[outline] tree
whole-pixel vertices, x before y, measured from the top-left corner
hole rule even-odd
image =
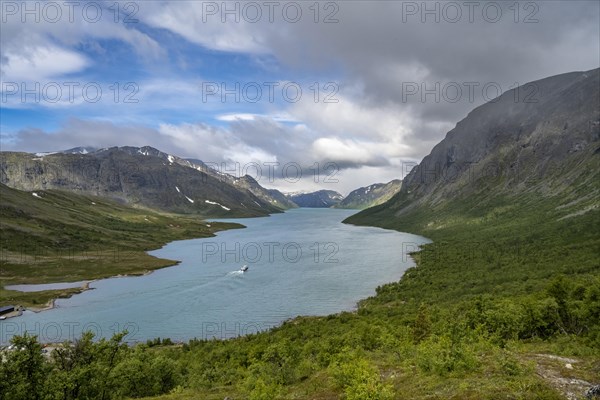
[[[93,342],[94,334],[90,332],[84,332],[79,340],[72,343],[66,342],[52,352],[53,369],[49,384],[53,389],[63,400],[88,399],[110,399],[115,397],[115,383],[112,372],[116,366],[129,352],[128,346],[121,342],[126,332],[114,335],[110,340],[101,339],[98,343]]]
[[[46,364],[42,351],[42,346],[37,340],[37,336],[30,336],[26,333],[22,336],[14,336],[10,342],[15,348],[7,353],[6,360],[2,368],[2,378],[5,379],[4,384],[0,385],[0,398],[7,400],[36,400],[44,398],[47,392],[46,388],[44,384],[51,368]]]
[[[426,304],[422,303],[419,308],[416,318],[413,325],[413,339],[416,344],[420,343],[421,341],[425,339],[430,335],[431,331],[431,323],[428,306]]]

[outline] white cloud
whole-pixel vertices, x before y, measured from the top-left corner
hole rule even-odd
[[[143,4],[141,8],[141,14],[143,21],[153,27],[167,29],[180,35],[189,41],[216,50],[232,52],[257,53],[265,53],[269,50],[264,43],[264,32],[255,25],[242,20],[236,24],[231,18],[229,23],[222,23],[219,15],[204,15],[204,9],[208,2],[184,1],[186,2],[148,2]],[[220,7],[226,2],[210,2]],[[228,2],[233,6],[240,6],[240,2]]]
[[[195,124],[185,123],[180,125],[166,124],[161,124],[159,130],[160,134],[171,139],[174,146],[178,148],[180,154],[184,154],[190,157],[199,158],[206,162],[215,163],[230,162],[244,164],[255,162],[272,162],[276,160],[276,156],[263,149],[249,145],[229,130],[208,126],[204,124]]]
[[[222,114],[217,116],[216,119],[222,121],[230,122],[235,121],[252,121],[256,119],[259,115],[258,114],[244,113],[236,113],[232,114]]]
[[[267,118],[277,122],[300,122],[290,115],[286,113],[266,114],[242,113],[228,113],[226,114],[221,114],[216,116],[217,120],[226,122],[245,121],[253,121],[259,118]]]
[[[0,37],[0,64],[5,76],[25,80],[42,80],[48,77],[55,77],[79,71],[93,63],[81,53],[79,46],[88,47],[100,53],[106,52],[97,44],[97,39],[116,39],[131,45],[132,54],[150,60],[154,60],[167,55],[158,42],[146,34],[138,30],[136,24],[125,24],[122,18],[116,23],[113,14],[109,8],[113,3],[96,3],[105,5],[100,21],[90,22],[83,17],[82,4],[76,3],[74,11],[64,2],[52,2],[53,6],[61,7],[61,16],[56,22],[52,22],[50,14],[46,15],[40,2],[23,3],[15,2],[18,10],[27,7],[33,10],[35,5],[40,9],[37,22],[34,15],[28,15],[23,23],[21,13],[3,15],[2,30]]]
[[[85,57],[76,52],[50,45],[51,46],[29,47],[23,48],[20,53],[7,52],[4,55],[6,61],[2,68],[2,78],[4,82],[37,81],[49,80],[63,75],[81,71],[89,65],[89,60]]]
[[[338,163],[344,165],[348,163],[353,165],[360,164],[364,165],[377,164],[381,165],[386,163],[384,159],[379,155],[381,150],[381,144],[375,143],[361,142],[349,139],[344,140],[337,138],[332,138],[326,137],[315,140],[312,144],[312,150],[316,158]]]

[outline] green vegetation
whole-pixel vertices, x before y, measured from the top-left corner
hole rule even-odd
[[[160,355],[152,354],[146,346],[129,347],[121,342],[125,333],[116,335],[110,340],[104,340],[94,343],[92,334],[86,332],[76,343],[63,345],[52,351],[48,361],[42,352],[42,346],[32,337],[26,335],[15,339],[13,343],[19,350],[6,352],[6,362],[0,364],[0,392],[5,400],[16,399],[105,399],[121,398],[125,396],[139,397],[167,391],[175,387],[180,376],[173,361]]]
[[[66,345],[42,362],[38,355],[39,347],[32,338],[15,337],[15,344],[25,350],[6,352],[0,371],[0,390],[8,400],[27,399],[23,393],[37,393],[37,398],[58,399],[85,398],[89,399],[148,398],[165,400],[202,399],[338,399],[562,399],[570,391],[581,397],[588,384],[600,384],[600,208],[592,194],[595,189],[564,191],[554,197],[529,190],[508,197],[481,187],[469,196],[449,201],[437,208],[417,207],[397,217],[393,213],[403,205],[402,194],[395,198],[400,207],[375,207],[350,218],[349,223],[376,225],[421,234],[434,240],[414,256],[418,266],[407,271],[401,281],[378,287],[376,296],[361,301],[357,311],[322,317],[298,317],[270,331],[230,340],[195,340],[175,346],[166,338],[130,347],[120,344],[120,337],[95,343],[86,335],[73,346]],[[127,211],[120,219],[130,221],[112,235],[131,235],[129,243],[143,240],[134,231],[148,213],[140,210],[138,214]],[[163,220],[147,237],[166,239],[167,233],[176,230]],[[579,178],[592,183],[593,171]],[[573,182],[572,187],[586,188],[581,182]],[[112,240],[99,233],[95,240]],[[53,383],[40,387],[41,380]],[[172,218],[162,215],[153,218]]]
[[[0,184],[0,305],[17,304],[29,307],[42,307],[54,298],[71,296],[82,289],[57,290],[27,293],[2,289],[5,285],[62,282],[71,282],[103,278],[122,274],[139,275],[158,268],[175,265],[176,261],[155,258],[145,253],[174,240],[213,236],[215,231],[242,226],[235,224],[212,223],[210,227],[197,217],[161,213],[145,209],[134,208],[96,197],[78,195],[59,191],[35,192],[39,197]]]
[[[462,209],[437,215],[433,225],[429,213],[407,217],[398,228],[424,234],[435,241],[414,255],[419,266],[409,270],[401,281],[378,287],[377,295],[361,302],[357,312],[321,317],[299,317],[270,331],[230,340],[193,340],[180,346],[162,338],[129,348],[105,340],[93,345],[87,336],[81,339],[91,349],[87,359],[94,376],[104,377],[98,385],[112,388],[101,397],[95,391],[79,398],[113,398],[153,396],[163,400],[240,398],[249,399],[407,399],[562,399],[566,388],[558,384],[557,377],[574,378],[597,384],[600,371],[600,301],[598,210],[558,221],[555,217],[556,208],[551,199],[529,201],[530,206],[512,207],[500,202],[484,211],[474,208],[468,213],[469,202],[461,202]],[[40,393],[40,398],[70,399],[63,388],[88,384],[84,373],[65,372],[56,354],[37,367],[48,381],[63,384],[45,387],[55,394]],[[10,385],[26,385],[27,370],[14,371],[22,364],[12,359],[2,367]],[[111,369],[104,353],[117,347],[121,350]],[[572,369],[565,368],[565,362],[557,356],[574,358]],[[8,399],[22,399],[15,390]],[[69,352],[68,360],[78,357]]]

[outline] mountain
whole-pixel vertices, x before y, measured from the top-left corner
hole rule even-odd
[[[377,183],[366,187],[362,187],[353,191],[338,204],[334,206],[335,208],[354,209],[363,209],[384,203],[396,194],[400,189],[402,184],[402,180],[393,180],[387,183]]]
[[[281,211],[286,206],[275,201],[278,197],[245,177],[239,179],[212,169],[203,164],[174,156],[151,147],[114,147],[106,149],[77,148],[58,153],[34,153],[0,152],[0,183],[19,190],[30,191],[55,189],[108,198],[132,205],[147,207],[170,212],[199,214],[212,217],[239,217],[262,216]]]
[[[598,195],[600,191],[600,68],[591,71],[567,73],[533,82],[505,93],[498,98],[475,109],[459,122],[404,180],[400,192],[387,202],[350,217],[347,222],[361,224],[373,224],[404,229],[411,227],[422,233],[466,221],[476,223],[509,212],[516,213],[526,209],[534,213],[546,212],[544,220],[551,218],[558,220],[589,214],[589,218],[596,217],[600,204]]]
[[[292,201],[300,207],[315,208],[329,208],[338,204],[343,200],[343,196],[338,192],[330,190],[321,190],[316,192],[306,193],[293,193],[287,194],[287,198]]]
[[[201,171],[220,181],[233,186],[238,189],[248,191],[265,202],[280,210],[284,210],[297,207],[293,202],[287,200],[284,194],[275,189],[267,189],[261,186],[254,178],[249,175],[245,175],[241,177],[237,177],[233,175],[221,172],[200,160],[189,158],[185,159],[175,156],[167,154],[151,147],[146,146],[141,148],[124,148],[130,151],[141,153],[147,155],[159,157],[171,163],[174,163]]]
[[[77,147],[70,149],[62,151],[60,151],[60,153],[71,154],[86,154],[95,152],[99,150],[98,148],[87,146],[83,146],[85,147]],[[44,153],[47,154],[53,154],[51,153]]]
[[[263,187],[252,177],[248,175],[246,175],[234,181],[234,183],[237,187],[246,189],[257,197],[279,209],[284,210],[299,207],[294,202],[289,199],[281,192],[275,189],[267,189]]]

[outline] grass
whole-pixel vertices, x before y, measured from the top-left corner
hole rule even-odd
[[[299,317],[267,332],[229,340],[193,340],[181,346],[155,346],[143,350],[152,357],[165,357],[176,363],[176,383],[165,394],[147,398],[165,400],[242,398],[253,399],[497,399],[562,399],[564,388],[556,384],[562,378],[577,379],[596,384],[600,371],[600,335],[593,336],[594,323],[598,333],[598,319],[590,323],[587,331],[576,334],[557,331],[545,332],[522,325],[530,304],[537,305],[558,300],[549,290],[557,275],[563,274],[574,294],[600,286],[597,264],[598,233],[596,227],[598,211],[560,221],[551,214],[556,207],[540,198],[530,210],[503,206],[492,212],[494,219],[464,214],[460,217],[449,213],[447,219],[438,221],[443,228],[432,226],[426,218],[414,218],[415,223],[428,228],[427,236],[434,238],[434,242],[415,255],[418,267],[409,270],[401,281],[381,286],[375,296],[361,302],[356,313],[345,312],[325,317]],[[566,369],[564,363],[543,355],[575,357],[574,369]],[[478,228],[460,229],[462,224],[474,224]],[[600,311],[600,300],[594,306]]]
[[[49,290],[33,292],[22,292],[0,288],[0,304],[20,305],[32,310],[41,310],[51,306],[54,299],[61,298],[67,298],[82,292],[83,288],[73,288],[58,290]]]
[[[563,399],[569,390],[582,397],[587,384],[600,384],[600,211],[593,193],[598,187],[589,187],[584,191],[575,190],[553,197],[530,190],[517,195],[489,195],[484,189],[469,197],[446,203],[437,209],[422,207],[395,218],[388,205],[374,208],[349,218],[350,223],[373,225],[424,235],[434,240],[414,255],[418,266],[408,270],[400,281],[378,287],[376,296],[361,301],[356,313],[343,313],[326,317],[299,317],[266,333],[225,341],[193,341],[178,350],[166,349],[158,350],[180,363],[187,372],[182,385],[170,394],[151,398],[175,400],[194,398],[218,399],[227,396],[234,398],[329,399],[345,398],[400,399]],[[352,373],[354,366],[362,364],[375,371],[374,379],[367,381]],[[572,369],[565,368],[565,362],[551,358],[557,355],[577,359]],[[578,379],[584,381],[584,386],[563,385],[561,379]],[[258,383],[259,379],[272,385],[271,393]]]
[[[36,192],[39,197],[0,185],[0,305],[17,304],[30,307],[48,303],[53,298],[69,296],[81,290],[76,289],[25,293],[3,289],[5,285],[80,281],[98,279],[119,275],[140,275],[159,268],[175,265],[177,261],[156,258],[145,253],[174,240],[215,236],[216,231],[242,227],[237,224],[213,223],[207,224],[198,217],[160,213],[150,210],[131,207],[97,197],[77,195],[58,191]]]
[[[167,358],[173,362],[172,385],[152,398],[164,400],[241,398],[256,399],[498,399],[563,399],[568,388],[581,396],[585,387],[563,387],[560,379],[577,379],[592,384],[600,384],[600,213],[592,188],[583,191],[575,190],[553,197],[530,190],[513,196],[492,195],[484,190],[433,209],[422,207],[396,217],[389,207],[377,207],[349,218],[350,223],[375,225],[420,234],[435,240],[414,255],[418,266],[408,270],[400,281],[378,287],[376,296],[361,301],[357,310],[324,317],[298,317],[270,331],[228,340],[193,340],[181,346],[155,346],[139,350],[150,357]],[[575,359],[572,370],[555,355]],[[137,213],[127,218],[135,231]],[[132,376],[124,374],[119,381],[127,381]],[[134,392],[128,392],[129,397],[140,397]]]

